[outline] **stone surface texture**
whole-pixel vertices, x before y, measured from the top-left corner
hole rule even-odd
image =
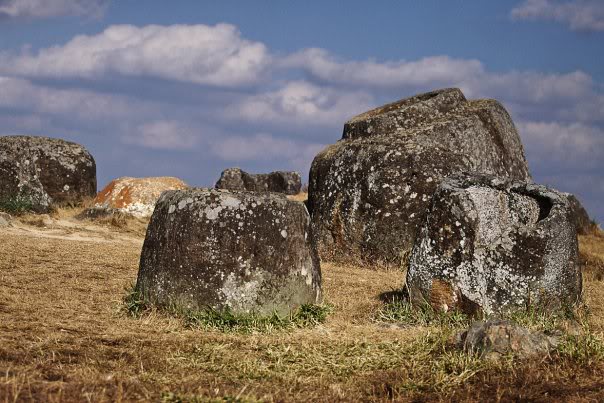
[[[580,300],[582,281],[578,258],[577,236],[568,199],[564,194],[549,188],[531,183],[507,181],[491,176],[479,175],[460,175],[445,179],[435,193],[432,204],[411,255],[407,276],[407,285],[411,301],[418,304],[429,303],[433,308],[445,310],[457,309],[470,314],[483,313],[488,314],[505,312],[533,306],[548,309],[574,305]]]
[[[301,189],[301,176],[298,172],[284,171],[278,171],[265,174],[250,174],[238,168],[230,168],[223,171],[220,178],[215,185],[216,189],[259,191],[266,191],[294,195],[299,193]]]
[[[265,192],[232,191],[196,188],[187,190],[164,192],[158,201],[149,225],[143,247],[137,284],[137,289],[149,300],[161,306],[171,305],[190,310],[214,309],[219,311],[228,310],[235,313],[286,314],[300,305],[321,302],[321,275],[318,257],[309,237],[309,215],[303,203],[289,200],[283,195]]]
[[[530,179],[521,141],[509,115],[499,103],[493,100],[467,101],[459,89],[444,89],[395,102],[357,116],[345,124],[342,140],[326,148],[315,157],[310,171],[308,204],[320,254],[323,258],[352,260],[357,263],[375,260],[399,265],[403,256],[408,255],[436,188],[442,179],[450,174],[464,172],[479,172],[522,180]]]
[[[586,210],[576,196],[570,193],[566,193],[571,207],[572,213],[577,230],[577,233],[583,235],[587,235],[595,232],[598,228],[597,224],[592,221],[589,216]]]
[[[138,217],[150,217],[162,192],[169,190],[179,190],[188,188],[188,185],[180,179],[173,177],[154,177],[142,178],[122,177],[112,181],[101,191],[97,195],[92,204],[92,208],[87,213],[91,215],[105,213],[109,214],[117,212]]]
[[[534,332],[520,326],[508,320],[493,319],[485,322],[481,321],[473,322],[469,328],[457,336],[457,347],[469,353],[478,354],[484,358],[489,359],[498,359],[505,356],[512,355],[518,358],[533,358],[547,355],[550,351],[558,345],[559,341],[557,337],[547,335],[542,332]]]
[[[7,199],[23,197],[31,201],[35,210],[42,212],[48,211],[52,204],[78,204],[88,197],[93,197],[96,193],[96,167],[94,159],[86,149],[78,144],[55,138],[28,136],[2,136],[0,140],[0,199]]]

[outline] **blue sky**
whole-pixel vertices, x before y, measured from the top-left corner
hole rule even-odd
[[[211,186],[225,167],[238,166],[253,172],[293,168],[306,174],[315,153],[340,137],[345,120],[372,107],[417,93],[448,86],[458,86],[471,98],[486,97],[499,99],[511,112],[522,137],[534,180],[577,194],[595,218],[604,223],[604,31],[604,0],[434,1],[332,1],[314,2],[272,1],[0,0],[0,135],[22,133],[66,138],[86,145],[97,159],[99,186],[118,176],[176,175],[192,185]]]

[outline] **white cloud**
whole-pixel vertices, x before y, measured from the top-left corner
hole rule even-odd
[[[391,88],[393,86],[432,86],[447,82],[452,83],[459,82],[470,76],[483,74],[484,69],[481,63],[477,60],[454,59],[447,56],[438,56],[425,58],[415,61],[389,61],[381,63],[373,61],[346,61],[338,60],[323,49],[313,48],[298,52],[284,58],[280,63],[281,68],[301,68],[318,78],[332,84],[337,83],[351,85],[356,85]]]
[[[369,108],[372,104],[372,97],[365,92],[339,90],[302,81],[287,82],[282,88],[275,91],[249,96],[233,106],[227,111],[227,115],[236,118],[254,122],[269,122],[284,125],[294,124],[308,127],[325,126],[341,126],[349,118]]]
[[[163,26],[153,25],[142,27],[127,25],[119,25],[111,26],[98,35],[88,36],[77,36],[64,45],[51,47],[41,50],[35,54],[25,52],[19,55],[7,53],[0,55],[0,73],[32,77],[79,78],[96,78],[111,74],[120,74],[128,76],[147,76],[171,80],[229,87],[235,87],[256,82],[271,60],[263,43],[249,41],[242,38],[236,27],[226,24],[219,24],[215,26],[199,25],[181,25]]]
[[[600,0],[580,0],[566,1],[542,0],[526,0],[521,4],[513,9],[512,8],[511,15],[514,20],[552,20],[566,24],[573,30],[596,31],[604,31],[604,3]]]
[[[157,121],[139,125],[133,134],[126,135],[123,140],[126,144],[134,144],[155,149],[180,150],[185,150],[190,149],[198,144],[201,136],[199,132],[179,122],[173,121]]]
[[[0,76],[0,107],[10,108],[32,112],[39,115],[52,115],[74,120],[88,121],[112,119],[121,119],[150,112],[152,106],[142,101],[134,102],[130,98],[118,95],[98,93],[90,90],[74,89],[60,89],[32,84],[29,80]]]
[[[539,122],[518,122],[517,126],[522,138],[529,157],[529,161],[536,165],[548,165],[555,166],[557,170],[570,170],[574,169],[589,170],[597,168],[602,165],[602,154],[604,150],[604,129],[579,123]]]
[[[99,17],[103,15],[109,3],[109,0],[0,0],[0,17],[4,16],[11,18],[26,18],[37,19],[71,15],[80,16],[89,16],[95,18]]]
[[[223,138],[218,138],[214,140],[211,146],[211,152],[224,160],[233,162],[265,160],[270,159],[281,161],[287,161],[290,166],[303,172],[307,170],[313,158],[326,145],[314,143],[307,143],[290,139],[285,139],[277,138],[269,134],[257,134],[253,136],[234,136]]]

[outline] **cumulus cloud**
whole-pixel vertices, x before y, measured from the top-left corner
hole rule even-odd
[[[471,75],[483,74],[483,65],[477,60],[454,59],[447,56],[440,56],[424,58],[416,61],[404,61],[379,63],[374,61],[342,61],[331,55],[326,50],[315,48],[298,52],[284,58],[280,63],[281,68],[301,68],[316,77],[327,82],[332,83],[378,87],[406,86],[423,86],[446,82],[459,82]]]
[[[11,18],[22,18],[39,19],[70,15],[81,16],[87,16],[97,18],[103,15],[109,3],[109,0],[0,0],[0,17]]]
[[[529,155],[529,160],[535,165],[557,166],[557,172],[572,169],[591,170],[597,168],[602,164],[601,160],[604,149],[604,130],[594,126],[589,126],[579,123],[541,122],[518,122],[517,126]]]
[[[180,122],[160,120],[149,123],[142,124],[137,127],[133,134],[129,134],[124,137],[123,141],[128,144],[134,144],[154,149],[175,150],[185,150],[190,149],[198,144],[201,136],[198,130],[196,130]]]
[[[166,26],[152,25],[141,27],[129,25],[113,25],[98,35],[86,36],[77,36],[64,45],[47,48],[33,54],[27,52],[17,55],[6,53],[0,55],[0,72],[28,77],[81,78],[98,78],[112,73],[128,76],[146,76],[192,83],[231,87],[254,83],[271,61],[266,48],[262,43],[244,40],[235,26],[224,24],[219,24],[214,26],[200,25],[176,25]]]
[[[151,114],[152,106],[141,100],[134,102],[130,97],[112,94],[105,94],[83,89],[61,89],[33,84],[29,80],[11,77],[0,76],[0,107],[33,112],[39,114],[61,116],[71,120],[92,121],[96,120],[117,119],[127,118],[134,115],[140,115],[144,111]]]
[[[516,20],[551,20],[566,24],[573,30],[592,31],[604,31],[604,3],[600,0],[579,0],[569,1],[539,0],[525,0],[523,3],[511,10],[511,17]]]
[[[233,162],[244,162],[258,160],[273,160],[288,161],[288,164],[298,170],[306,171],[311,162],[314,157],[325,145],[316,143],[307,143],[290,139],[285,139],[277,138],[269,134],[262,133],[251,136],[232,136],[224,138],[218,138],[213,141],[211,147],[211,151],[223,160]]]
[[[327,143],[335,142],[340,136],[343,123],[352,116],[387,102],[440,87],[458,86],[470,98],[494,98],[502,101],[517,121],[535,179],[557,178],[553,184],[565,190],[576,191],[563,183],[566,177],[596,175],[604,169],[600,157],[604,149],[604,88],[585,72],[547,73],[532,71],[492,72],[479,60],[437,56],[405,61],[345,60],[316,47],[284,55],[272,55],[264,44],[244,39],[234,26],[221,24],[216,26],[194,25],[155,26],[112,26],[97,35],[76,37],[65,44],[47,48],[32,53],[0,54],[0,125],[11,132],[40,130],[42,134],[56,122],[73,122],[73,129],[107,131],[107,142],[124,152],[123,158],[141,167],[155,167],[153,172],[162,173],[149,155],[162,156],[171,161],[174,155],[185,171],[187,164],[205,164],[205,170],[221,170],[223,162],[245,162],[247,167],[294,168],[306,173],[315,154]],[[119,86],[119,94],[104,84],[116,77],[129,85]],[[589,196],[588,206],[595,206],[600,194]],[[194,88],[184,83],[202,84],[205,88]]]
[[[290,81],[275,91],[249,96],[229,108],[227,114],[232,117],[254,122],[271,122],[279,124],[294,124],[308,127],[321,126],[340,126],[343,122],[357,113],[369,108],[372,103],[372,97],[365,92],[339,90],[302,81]]]

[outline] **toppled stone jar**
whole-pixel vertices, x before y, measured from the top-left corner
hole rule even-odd
[[[448,178],[443,181],[434,196],[431,208],[413,249],[407,275],[407,285],[412,303],[428,303],[436,309],[447,310],[457,309],[469,314],[484,313],[503,313],[532,306],[548,310],[574,305],[580,300],[582,281],[578,260],[577,236],[570,206],[566,195],[547,187],[525,182],[513,182],[482,175],[468,175]]]
[[[60,204],[67,203],[78,204],[87,198],[96,196],[96,166],[93,157],[83,146],[60,139],[34,136],[1,136],[0,141],[0,199],[11,199],[20,198],[26,200],[34,211],[47,212],[52,204]]]
[[[301,189],[301,177],[300,173],[293,171],[277,171],[266,174],[250,174],[238,168],[230,168],[223,171],[220,178],[215,184],[215,188],[220,189],[233,190],[266,191],[294,195],[299,193]]]
[[[437,186],[444,177],[453,173],[480,172],[521,180],[530,179],[521,141],[509,115],[502,105],[493,100],[467,100],[459,89],[445,89],[408,98],[359,115],[345,124],[342,140],[326,148],[314,158],[310,172],[308,204],[320,254],[324,259],[347,260],[359,263],[380,261],[387,264],[399,265],[403,256],[408,256]]]
[[[208,309],[238,313],[270,314],[274,312],[286,314],[303,304],[319,303],[321,299],[321,275],[318,257],[309,237],[309,216],[303,204],[274,193],[232,192],[221,190],[195,188],[191,189],[164,192],[157,203],[149,225],[143,247],[136,288],[144,298],[160,306],[171,306],[193,311]]]

